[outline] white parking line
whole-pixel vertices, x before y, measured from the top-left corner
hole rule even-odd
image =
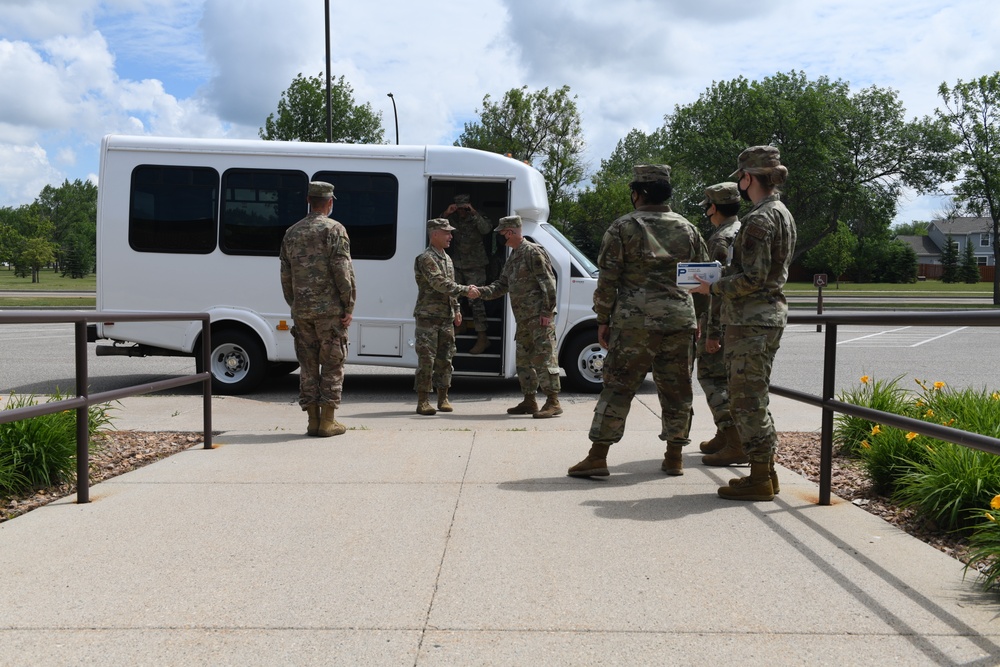
[[[926,340],[920,342],[910,346],[911,347],[916,347],[922,345],[926,343],[931,342],[960,331],[961,331],[969,327],[960,327],[960,328],[952,330],[942,334]]]
[[[838,341],[837,345],[839,345],[872,338],[905,330],[911,328],[908,326],[904,327],[901,327],[897,329],[882,331],[867,335],[842,341]]]

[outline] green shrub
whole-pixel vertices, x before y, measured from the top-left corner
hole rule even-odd
[[[892,498],[904,506],[915,507],[924,515],[932,519],[943,529],[954,530],[967,528],[972,525],[976,515],[1000,490],[1000,456],[963,446],[934,440],[928,448],[929,454],[925,461],[917,463],[897,481],[897,490]]]
[[[909,392],[898,386],[902,376],[897,377],[890,381],[875,380],[866,375],[860,379],[861,385],[858,389],[842,392],[837,398],[842,402],[899,415],[909,415],[911,400]],[[850,456],[861,456],[862,442],[869,440],[875,423],[863,418],[838,413],[835,417],[834,441],[840,444],[840,453]]]
[[[986,520],[974,526],[972,535],[969,540],[970,553],[965,568],[966,575],[971,567],[976,570],[985,590],[1000,584],[1000,524],[994,514],[988,511],[982,513],[981,518]],[[990,502],[990,507],[995,510],[1000,509],[1000,495],[996,495]]]
[[[875,425],[869,433],[869,437],[861,442],[858,449],[864,469],[869,477],[876,492],[885,495],[893,493],[900,478],[910,472],[914,465],[926,459],[928,451],[914,436],[897,428]]]
[[[76,472],[76,410],[64,410],[59,412],[0,425],[0,493],[15,493],[35,488],[40,488],[74,480]],[[92,436],[100,429],[110,425],[109,404],[89,407],[88,433]],[[11,395],[4,409],[15,409],[37,404],[34,397]],[[63,398],[57,391],[47,402],[59,401]]]

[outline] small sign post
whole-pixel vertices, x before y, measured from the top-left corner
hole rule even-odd
[[[828,283],[827,274],[814,274],[813,282],[815,287],[818,289],[817,308],[817,314],[823,314],[823,289]],[[816,332],[822,332],[822,325],[817,323]]]

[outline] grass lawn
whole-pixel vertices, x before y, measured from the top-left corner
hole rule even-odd
[[[831,284],[824,288],[824,294],[849,295],[853,294],[874,296],[881,295],[887,296],[904,294],[925,295],[934,295],[949,294],[987,297],[992,296],[992,283],[981,282],[972,284],[960,283],[943,283],[937,279],[907,284],[893,284],[881,283],[861,284],[845,282],[841,282],[839,288],[836,283]],[[811,283],[799,282],[794,283],[790,282],[785,285],[785,293],[798,295],[809,294],[815,294],[818,290]]]
[[[30,277],[24,278],[17,277],[14,271],[5,267],[0,267],[0,291],[18,290],[35,291],[94,291],[96,287],[96,276],[92,274],[82,279],[72,279],[68,277],[63,277],[58,273],[51,270],[42,270],[39,275],[39,282],[33,284]]]

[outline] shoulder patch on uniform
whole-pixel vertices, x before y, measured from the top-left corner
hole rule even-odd
[[[741,232],[746,234],[755,239],[759,240],[763,240],[767,238],[769,234],[769,229],[755,223],[749,223],[741,229]]]

